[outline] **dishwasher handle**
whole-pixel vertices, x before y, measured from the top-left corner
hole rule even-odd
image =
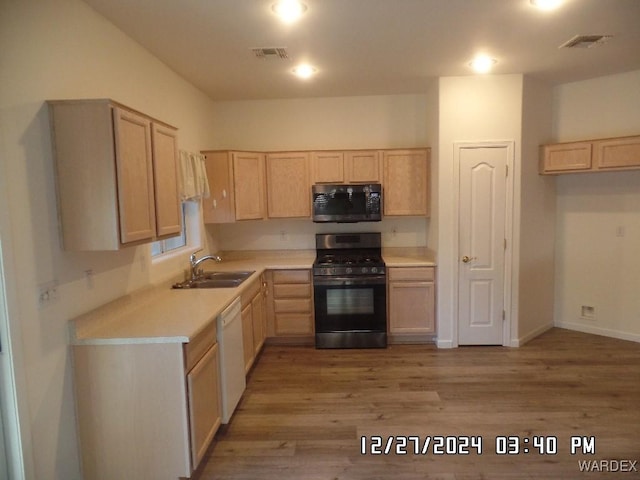
[[[224,329],[226,327],[237,317],[241,314],[241,305],[240,298],[236,298],[231,304],[220,313],[220,323]]]

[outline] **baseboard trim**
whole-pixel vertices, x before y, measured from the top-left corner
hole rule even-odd
[[[436,339],[436,344],[438,348],[454,348],[458,346],[456,344],[454,347],[453,341],[449,340],[444,340]]]
[[[640,334],[625,332],[609,329],[569,322],[556,322],[554,326],[561,328],[592,334],[603,336],[640,343]]]
[[[549,330],[554,327],[554,323],[548,323],[537,328],[523,336],[511,340],[511,344],[510,346],[514,347],[518,347],[522,346],[528,342]]]

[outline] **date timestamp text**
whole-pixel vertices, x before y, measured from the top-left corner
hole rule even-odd
[[[397,435],[385,436],[373,435],[360,437],[360,454],[365,455],[481,455],[485,452],[484,446],[485,440],[482,436],[405,436]],[[492,438],[490,442],[494,448],[491,453],[498,455],[524,455],[528,454],[547,455],[557,455],[559,451],[559,444],[557,436],[537,435],[529,437],[514,435],[503,435]],[[571,436],[569,442],[569,454],[595,455],[595,436]]]

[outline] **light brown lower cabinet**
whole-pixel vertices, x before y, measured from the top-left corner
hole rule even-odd
[[[214,343],[187,375],[187,381],[189,405],[189,415],[191,438],[191,453],[192,465],[196,466],[200,463],[221,423],[220,387],[218,379],[219,365],[218,346]]]
[[[390,342],[395,343],[408,343],[430,341],[435,333],[435,267],[395,267],[388,269],[388,305]]]
[[[242,309],[241,313],[243,333],[243,344],[245,368],[245,373],[249,372],[265,341],[266,333],[266,326],[265,303],[266,285],[263,274],[260,278],[254,281],[241,295],[241,301]]]
[[[298,270],[275,270],[268,272],[269,297],[270,297],[268,313],[268,338],[276,343],[313,343],[314,328],[313,301],[311,278],[311,271],[306,269]]]
[[[161,478],[189,478],[202,458],[220,424],[218,364],[218,350],[216,342],[216,326],[214,322],[188,344],[168,343],[101,345],[77,345],[73,347],[76,404],[79,438],[84,479],[97,479],[133,478],[143,480],[153,480]]]

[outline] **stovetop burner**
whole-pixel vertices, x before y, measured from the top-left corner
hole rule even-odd
[[[316,235],[317,256],[314,265],[314,275],[330,276],[359,275],[379,275],[385,273],[381,250],[380,233],[364,233],[362,234],[320,234]]]
[[[320,266],[347,265],[383,265],[383,261],[380,255],[370,254],[365,254],[351,253],[349,254],[344,254],[340,255],[334,254],[318,254],[315,264]]]

